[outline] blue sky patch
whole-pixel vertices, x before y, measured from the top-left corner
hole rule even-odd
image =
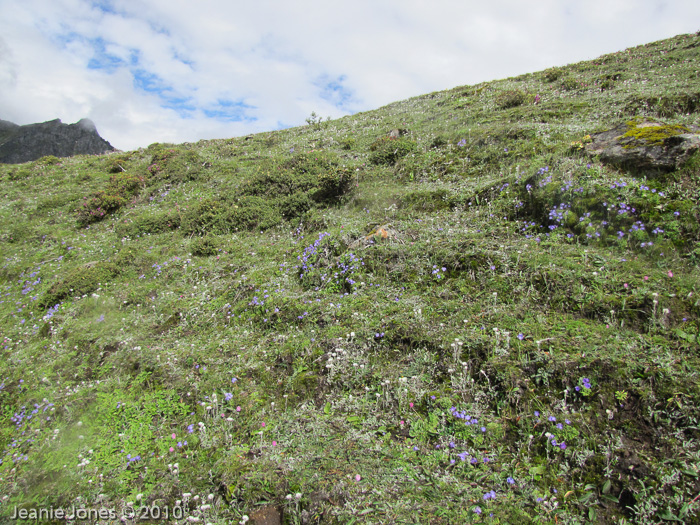
[[[328,101],[336,107],[344,111],[348,111],[347,104],[353,100],[353,92],[342,84],[348,78],[344,75],[340,75],[334,79],[324,74],[313,83],[320,89],[320,97],[324,100]]]
[[[257,118],[246,114],[248,109],[256,109],[255,107],[247,104],[241,100],[236,101],[221,99],[213,106],[202,111],[209,118],[232,122],[242,122],[240,121],[251,122],[257,120]]]
[[[89,61],[87,65],[88,69],[96,69],[105,70],[110,73],[114,72],[119,67],[126,65],[123,59],[107,52],[104,39],[98,38],[88,41],[94,49],[94,56]]]

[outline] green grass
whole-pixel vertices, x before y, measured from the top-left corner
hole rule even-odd
[[[80,507],[123,511],[143,504],[178,510],[173,523],[198,516],[206,523],[236,523],[265,506],[277,506],[287,523],[652,523],[697,520],[700,489],[699,399],[700,329],[700,154],[661,179],[617,171],[585,153],[586,136],[641,116],[659,119],[676,130],[698,125],[698,35],[683,35],[593,60],[523,76],[429,94],[337,120],[250,136],[180,145],[155,144],[139,151],[0,166],[3,190],[0,202],[0,460],[0,516],[11,516],[15,508]]]

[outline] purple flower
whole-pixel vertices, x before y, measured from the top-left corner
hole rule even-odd
[[[515,481],[512,477],[508,477],[506,481],[507,481],[507,483],[511,485],[515,484]]]

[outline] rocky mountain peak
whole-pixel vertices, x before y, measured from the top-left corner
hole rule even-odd
[[[28,162],[49,155],[60,157],[66,157],[85,154],[101,154],[115,150],[110,143],[100,137],[95,125],[91,120],[84,118],[73,124],[63,124],[59,118],[45,122],[20,126],[8,121],[0,120],[0,163],[6,163],[10,164]]]

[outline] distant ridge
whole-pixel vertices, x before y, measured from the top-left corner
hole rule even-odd
[[[47,122],[25,125],[21,126],[5,120],[0,120],[0,163],[14,164],[32,161],[48,155],[59,157],[66,157],[85,154],[101,154],[116,150],[111,144],[100,137],[93,122],[88,119],[83,119],[73,124],[63,124],[59,118]]]

